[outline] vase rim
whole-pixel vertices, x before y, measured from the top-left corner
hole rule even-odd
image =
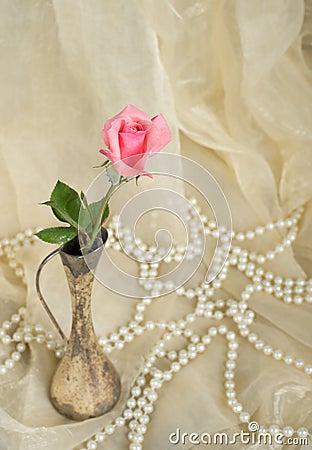
[[[63,244],[60,248],[60,252],[69,256],[76,259],[82,259],[91,255],[100,250],[103,246],[107,240],[108,236],[108,234],[107,230],[103,227],[101,229],[101,237],[97,236],[97,240],[101,239],[101,240],[98,246],[90,251],[83,253],[81,251],[79,238],[79,234],[74,238],[68,242]]]

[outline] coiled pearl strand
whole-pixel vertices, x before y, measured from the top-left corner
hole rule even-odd
[[[298,224],[304,209],[299,207],[289,218],[265,225],[246,232],[232,232],[233,241],[240,244],[254,239],[273,230],[286,230],[286,234],[281,243],[263,255],[248,251],[238,245],[233,246],[226,262],[219,274],[208,287],[203,283],[193,289],[181,287],[176,289],[177,296],[182,296],[194,303],[193,309],[183,317],[169,321],[145,321],[145,312],[149,305],[156,300],[148,297],[138,300],[132,320],[107,337],[98,337],[104,352],[110,353],[116,350],[122,350],[138,336],[155,329],[163,330],[163,334],[145,358],[144,364],[133,382],[128,400],[121,414],[87,441],[84,449],[94,450],[120,427],[128,426],[129,450],[143,450],[144,437],[162,386],[173,379],[176,374],[198,357],[217,336],[226,339],[228,348],[225,364],[224,381],[225,396],[228,405],[239,418],[240,423],[250,423],[251,417],[238,399],[235,387],[235,371],[239,354],[238,334],[267,356],[283,362],[304,371],[305,375],[312,375],[312,365],[271,346],[252,331],[251,326],[256,317],[255,311],[250,308],[249,301],[254,292],[265,292],[286,303],[298,306],[312,302],[312,280],[282,278],[264,270],[261,266],[266,262],[274,259],[293,243],[298,231]],[[0,375],[6,375],[20,359],[30,341],[46,345],[47,349],[52,350],[59,359],[64,354],[64,343],[56,339],[53,333],[44,330],[41,325],[29,325],[25,323],[26,308],[22,307],[10,319],[3,322],[0,331],[0,339],[4,345],[15,345],[15,349],[0,366]],[[162,286],[150,284],[157,276],[163,249],[148,248],[140,239],[136,243],[141,249],[140,254],[133,255],[140,258],[140,276],[144,281],[147,291],[160,294]],[[0,254],[19,278],[26,284],[23,268],[16,259],[16,253],[21,246],[32,244],[37,239],[34,235],[37,230],[28,230],[23,233],[19,233],[12,239],[3,239],[0,243]],[[241,293],[239,300],[217,298],[215,293],[226,279],[231,267],[235,267],[250,280]],[[187,253],[189,260],[197,254],[199,246],[199,231],[194,224],[190,235],[191,251],[180,245],[173,246],[170,253],[161,261],[165,263],[180,262]],[[295,430],[290,426],[280,427],[275,424],[260,428],[261,432],[267,431],[273,434],[281,432],[287,437],[295,435],[301,438],[311,437],[311,433],[304,427]],[[106,245],[116,251],[124,251],[117,236],[117,228],[118,218],[114,218],[108,228],[109,238]],[[221,324],[209,327],[205,334],[200,335],[193,332],[194,324],[199,317],[215,320]],[[204,226],[204,236],[218,238],[220,233],[215,222],[201,214],[200,218]],[[180,335],[187,339],[188,344],[177,351],[170,348],[171,342]],[[195,199],[190,200],[189,221],[196,220],[193,208],[201,212]],[[131,241],[129,230],[122,231],[129,254],[135,247]],[[161,360],[167,361],[168,370],[160,369],[157,364]],[[233,329],[229,329],[223,322],[223,318],[232,319]]]

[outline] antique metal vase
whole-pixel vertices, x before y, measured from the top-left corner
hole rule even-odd
[[[99,246],[87,255],[81,256],[78,238],[74,239],[47,257],[41,264],[38,270],[36,282],[38,294],[51,319],[64,339],[64,334],[50,310],[41,293],[39,282],[40,273],[45,263],[59,252],[67,278],[72,300],[72,325],[64,356],[60,362],[53,377],[50,389],[50,397],[55,408],[62,414],[71,419],[78,421],[101,415],[111,410],[119,399],[121,388],[120,379],[116,370],[98,343],[93,324],[91,308],[91,297],[94,278],[93,272],[96,268],[100,258],[103,246],[107,238],[107,231],[103,228]]]

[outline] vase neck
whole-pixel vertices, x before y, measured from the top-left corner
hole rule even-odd
[[[89,265],[95,268],[99,259],[100,253],[91,256],[92,258],[88,265],[83,257],[78,257],[66,254],[64,251],[60,253],[64,268],[67,278],[72,301],[72,326],[70,340],[77,341],[77,336],[79,336],[79,345],[82,345],[83,341],[86,340],[95,339],[95,334],[93,324],[91,306],[91,297],[94,278],[94,273],[89,269]]]

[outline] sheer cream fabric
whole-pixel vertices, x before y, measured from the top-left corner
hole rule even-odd
[[[297,277],[312,276],[311,250],[312,140],[312,2],[299,0],[144,0],[140,1],[108,0],[73,1],[47,0],[26,2],[12,0],[1,2],[0,141],[0,186],[1,236],[6,237],[28,227],[54,224],[50,212],[37,204],[47,199],[57,177],[80,189],[88,186],[95,175],[91,166],[101,160],[96,152],[101,146],[100,132],[103,121],[131,103],[153,115],[162,112],[169,123],[174,136],[168,151],[181,153],[197,161],[213,173],[229,200],[235,228],[244,230],[284,217],[296,206],[307,205],[299,236],[292,250],[266,266],[277,274]],[[142,362],[142,357],[156,340],[156,334],[147,334],[113,356],[124,381],[123,399],[116,410],[104,417],[77,423],[66,420],[55,411],[49,402],[48,387],[57,361],[43,347],[34,344],[18,367],[0,382],[0,448],[13,450],[72,449],[102,427],[120,411],[129,385]],[[239,421],[227,407],[222,385],[225,353],[225,343],[218,338],[198,359],[183,369],[161,392],[143,447],[152,450],[176,448],[168,442],[168,435],[178,427],[185,431],[210,432],[236,429]],[[276,423],[312,427],[312,384],[304,374],[260,354],[243,341],[237,369],[237,389],[240,400],[255,419],[264,424]],[[311,308],[288,306],[267,295],[255,295],[251,303],[257,313],[255,330],[276,347],[311,361]],[[28,284],[27,289],[22,288],[1,260],[1,320],[5,320],[17,307],[27,302],[29,321],[52,328],[34,293],[34,274],[40,260],[52,249],[39,243],[17,255],[24,264]],[[133,302],[108,294],[101,286],[96,286],[94,303],[97,333],[101,335],[111,332],[129,320],[134,310]],[[70,318],[70,305],[59,261],[55,261],[45,273],[44,290],[60,322],[68,330]],[[149,314],[153,318],[179,318],[189,310],[188,302],[173,297],[158,301]],[[237,297],[246,280],[234,270],[220,295]],[[100,448],[119,450],[129,448],[125,430],[121,430]],[[282,237],[274,233],[260,244],[267,249],[278,243]],[[8,347],[0,346],[1,356],[5,357]],[[211,323],[207,321],[197,329],[203,331]]]

